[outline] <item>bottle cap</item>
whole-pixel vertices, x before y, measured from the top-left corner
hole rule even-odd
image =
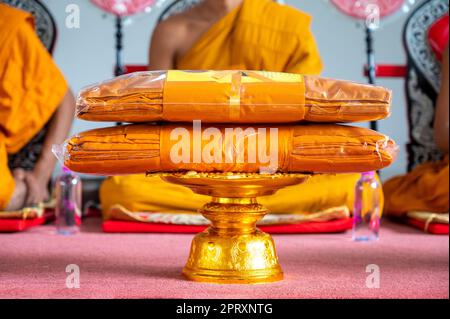
[[[372,178],[375,176],[375,171],[371,171],[367,172],[363,172],[362,175],[363,177],[367,177]]]
[[[69,173],[72,171],[70,169],[65,166],[62,166],[62,171],[65,173]]]

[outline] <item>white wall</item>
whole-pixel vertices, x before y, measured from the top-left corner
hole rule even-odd
[[[43,0],[56,19],[59,34],[54,57],[75,93],[86,85],[112,77],[114,62],[114,18],[95,7],[87,0]],[[286,0],[287,3],[313,15],[313,28],[325,66],[323,76],[366,82],[362,74],[362,67],[365,62],[365,53],[364,30],[352,20],[341,15],[324,0]],[[406,109],[402,79],[380,79],[377,83],[393,90],[393,113],[390,118],[379,122],[379,130],[395,139],[401,147],[401,151],[395,164],[384,170],[383,178],[404,172],[406,165],[405,145],[407,141]],[[167,0],[161,7],[156,7],[149,13],[140,14],[129,18],[124,29],[124,55],[125,63],[146,64],[150,37],[158,16],[171,0]],[[402,27],[406,16],[399,14],[375,33],[375,49],[377,62],[384,63],[402,64],[405,60],[402,44]],[[80,29],[65,28],[66,6],[73,3],[80,6]],[[91,128],[108,125],[77,120],[73,128],[73,133]]]

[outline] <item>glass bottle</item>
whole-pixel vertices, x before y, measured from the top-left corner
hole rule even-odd
[[[352,237],[354,241],[371,241],[378,240],[379,234],[381,211],[382,190],[380,182],[377,180],[375,171],[362,173],[360,178],[357,182],[355,188],[355,195]]]
[[[81,223],[81,197],[82,191],[80,178],[74,173],[64,166],[62,172],[55,180],[55,190],[54,188],[56,202],[55,209],[55,223],[58,234],[67,235],[78,233]]]

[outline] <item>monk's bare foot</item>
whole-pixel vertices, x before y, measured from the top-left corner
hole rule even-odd
[[[19,210],[23,208],[25,204],[27,193],[27,185],[25,181],[25,174],[24,170],[20,169],[17,169],[13,171],[13,177],[15,181],[15,188],[12,196],[11,199],[6,208],[6,210]]]

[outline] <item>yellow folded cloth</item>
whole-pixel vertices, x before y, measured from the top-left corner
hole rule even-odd
[[[32,219],[42,217],[44,214],[45,209],[43,205],[41,205],[43,204],[31,207],[26,207],[20,210],[14,211],[0,211],[0,220],[3,219]]]
[[[414,212],[410,212],[406,213],[407,217],[415,219],[426,222],[427,223],[434,223],[449,224],[449,214],[448,212],[444,213],[421,212],[417,211],[412,211]]]

